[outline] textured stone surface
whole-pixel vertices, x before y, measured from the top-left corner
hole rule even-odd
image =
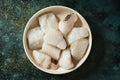
[[[120,9],[119,0],[0,0],[0,80],[28,80],[28,79],[33,80],[85,80],[120,80]],[[62,5],[67,6],[76,10],[83,15],[88,22],[92,31],[93,37],[93,44],[92,49],[90,55],[85,63],[78,69],[68,74],[62,75],[52,75],[42,72],[32,65],[26,56],[23,47],[22,43],[22,39],[23,31],[27,22],[32,15],[39,10],[43,8],[48,6],[52,6],[53,5]]]

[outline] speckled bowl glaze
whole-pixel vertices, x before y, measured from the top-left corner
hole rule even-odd
[[[39,11],[32,16],[27,23],[25,28],[24,30],[23,39],[23,43],[24,49],[28,58],[32,64],[38,68],[39,69],[47,73],[54,74],[63,74],[71,72],[77,69],[78,68],[84,63],[88,56],[90,52],[92,44],[92,38],[91,31],[88,24],[85,19],[80,15],[82,14],[80,14],[74,10],[70,8],[63,6],[52,6],[45,8]],[[53,70],[45,69],[41,67],[37,64],[36,63],[33,58],[32,56],[32,52],[28,47],[27,37],[27,33],[30,28],[35,27],[39,25],[38,21],[38,17],[43,14],[45,13],[49,13],[47,12],[52,12],[61,20],[66,13],[76,13],[79,18],[75,24],[74,26],[83,26],[87,28],[89,32],[89,39],[88,37],[89,41],[89,45],[84,56],[83,57],[77,64],[75,67],[69,70],[67,70],[60,68],[56,70]]]

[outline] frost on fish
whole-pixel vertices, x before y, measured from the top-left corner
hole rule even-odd
[[[73,57],[73,59],[78,61],[79,60],[83,57],[85,53],[88,46],[88,39],[80,39],[76,41],[71,44],[70,48],[72,57]]]
[[[43,68],[49,68],[51,63],[51,57],[39,51],[35,50],[33,50],[33,57],[37,64],[41,65]]]
[[[59,60],[59,64],[62,68],[66,69],[70,69],[73,68],[74,64],[72,62],[70,51],[71,50],[64,50],[61,55],[61,56]]]
[[[53,58],[53,59],[58,60],[60,56],[60,52],[61,50],[46,43],[43,43],[42,50],[42,51]]]
[[[36,28],[31,28],[33,29],[29,30],[27,35],[29,48],[32,49],[37,49],[42,47],[44,34],[41,30],[40,27],[34,27]]]
[[[50,13],[42,15],[39,17],[39,24],[43,32],[45,33],[50,29],[48,28],[58,29],[58,20],[54,14],[53,13]]]
[[[54,29],[50,29],[46,34],[44,37],[44,42],[48,43],[48,44],[52,45],[61,49],[65,49],[67,45],[65,39],[64,39],[62,34],[60,34],[62,33]]]
[[[81,38],[84,38],[89,36],[89,32],[88,32],[87,28],[83,27],[76,27],[75,29],[74,27],[67,37],[67,40],[69,44],[70,44],[75,41]]]
[[[78,18],[76,14],[72,13],[71,13],[67,15],[66,16],[64,19],[59,22],[59,29],[63,34],[65,36],[71,31],[73,27],[75,22],[76,22]]]

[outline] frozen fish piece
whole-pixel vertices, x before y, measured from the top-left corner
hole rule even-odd
[[[60,52],[61,50],[46,43],[43,43],[42,50],[42,51],[53,58],[53,59],[58,60],[60,56]]]
[[[44,42],[48,43],[48,44],[52,45],[61,49],[65,49],[67,45],[65,40],[64,39],[62,34],[60,34],[62,33],[54,29],[50,29],[46,34],[44,37]]]
[[[88,39],[80,39],[76,41],[71,44],[70,48],[72,57],[73,57],[73,59],[78,61],[79,60],[83,57],[87,49],[88,45]]]
[[[41,53],[38,51],[37,50],[33,50],[33,57],[38,64],[44,63],[43,62],[46,56],[42,53]]]
[[[49,55],[48,58],[47,56],[42,64],[43,67],[45,68],[49,68],[51,63],[51,57]]]
[[[74,67],[74,65],[71,58],[70,50],[63,50],[63,51],[60,58],[58,63],[62,68],[66,69],[70,69]]]
[[[44,33],[45,34],[48,30],[49,29],[47,23],[47,14],[40,16],[39,19],[39,24],[41,29]]]
[[[67,15],[64,19],[60,21],[59,25],[59,29],[63,34],[65,36],[71,31],[73,27],[75,22],[76,22],[78,18],[76,14],[72,13],[71,13]]]
[[[65,40],[64,39],[60,41],[58,45],[57,43],[57,47],[61,49],[65,49],[67,45]]]
[[[28,39],[28,44],[30,49],[37,49],[42,47],[44,34],[41,30],[40,27],[34,27],[36,28],[31,28],[33,29],[29,30],[27,35]]]
[[[39,24],[41,28],[41,29],[45,27],[43,26],[47,26],[47,16],[49,15],[46,14],[39,17]]]
[[[53,13],[47,13],[49,14],[45,14],[39,17],[39,24],[43,32],[45,33],[50,29],[48,28],[58,29],[58,21],[56,17]]]
[[[48,16],[47,21],[48,27],[50,27],[51,29],[51,27],[55,29],[58,29],[58,21],[56,17],[53,13],[49,13]]]
[[[36,63],[40,65],[44,68],[49,68],[49,66],[51,63],[51,57],[39,51],[35,50],[33,50],[33,58],[35,59]]]
[[[81,38],[83,38],[88,37],[89,33],[87,29],[84,27],[76,27],[78,28],[73,28],[72,30],[67,37],[68,43],[70,44],[75,41]]]

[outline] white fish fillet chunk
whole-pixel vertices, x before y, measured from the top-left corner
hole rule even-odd
[[[45,33],[50,29],[48,28],[58,29],[58,21],[56,17],[53,13],[50,13],[42,15],[39,17],[39,24],[43,32]]]
[[[70,50],[64,50],[62,53],[58,63],[61,67],[65,69],[69,69],[73,68],[74,65],[71,58]]]
[[[45,68],[49,68],[51,64],[51,57],[49,55],[48,58],[47,56],[42,64],[43,67]]]
[[[67,37],[67,40],[69,44],[70,44],[75,41],[81,38],[83,38],[88,37],[89,33],[87,29],[84,27],[76,27],[78,28],[73,28],[72,30]]]
[[[28,39],[29,48],[32,49],[37,49],[42,47],[44,34],[41,30],[40,27],[34,27],[36,28],[31,28],[33,29],[29,30],[27,35]]]
[[[53,58],[53,59],[58,60],[60,56],[60,52],[61,50],[46,43],[43,43],[42,50],[42,51]]]
[[[35,59],[36,63],[40,65],[44,68],[49,68],[49,67],[51,63],[51,57],[39,51],[35,50],[33,50],[33,58]]]
[[[73,27],[75,22],[76,22],[78,18],[76,14],[72,13],[70,14],[68,14],[64,19],[59,22],[59,29],[63,34],[65,36],[71,31]]]
[[[76,41],[71,44],[70,48],[72,57],[73,57],[73,59],[77,60],[77,61],[81,59],[84,55],[88,46],[88,39],[80,39]]]
[[[48,43],[48,44],[52,45],[61,49],[65,49],[67,45],[65,39],[63,37],[62,33],[54,29],[50,29],[46,34],[44,37],[44,42]]]
[[[56,17],[53,13],[49,13],[48,16],[47,21],[48,27],[51,27],[55,29],[58,29],[58,21]]]

